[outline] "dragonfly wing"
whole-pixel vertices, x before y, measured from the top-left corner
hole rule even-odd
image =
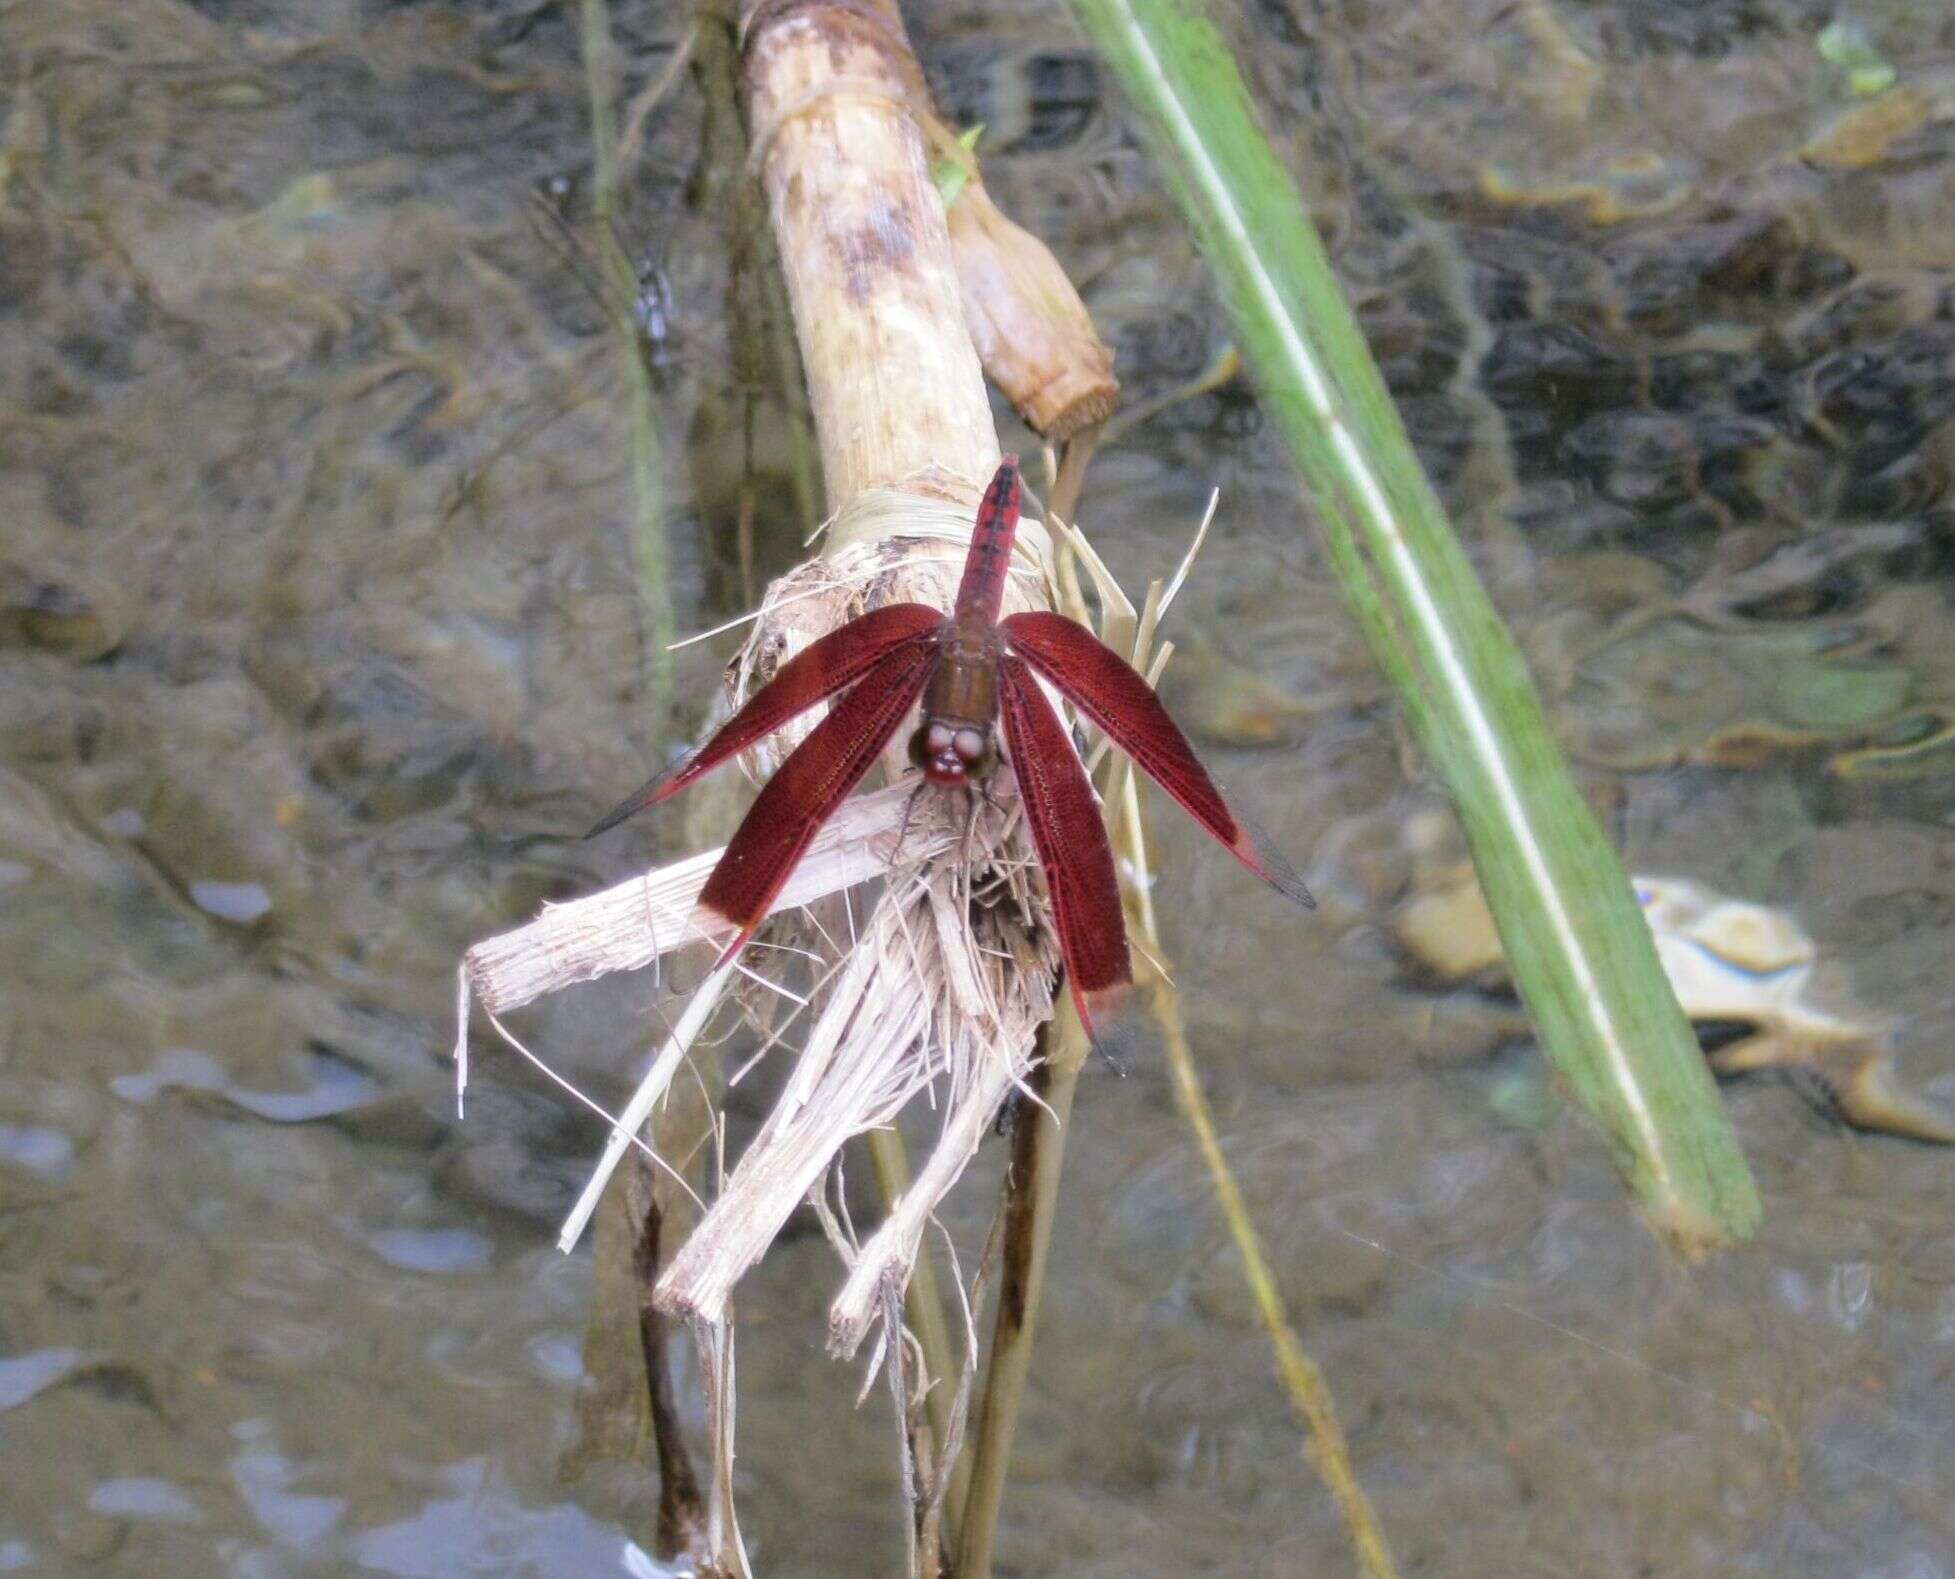
[[[640,811],[669,798],[701,776],[760,741],[793,718],[854,682],[906,643],[922,643],[946,623],[940,611],[919,603],[900,603],[880,607],[817,639],[778,669],[771,681],[751,697],[700,749],[658,774],[604,817],[585,837],[600,835]]]
[[[1060,948],[1070,986],[1090,1038],[1096,1017],[1110,1012],[1132,980],[1124,920],[1113,856],[1092,786],[1070,738],[1029,669],[1008,656],[1000,662],[1000,697],[1006,743],[1050,896]]]
[[[1058,614],[1042,611],[1014,614],[1001,623],[1012,652],[1044,676],[1200,824],[1250,870],[1295,902],[1310,908],[1315,903],[1290,864],[1265,835],[1229,807],[1181,731],[1142,676],[1083,626]]]
[[[721,954],[722,963],[740,950],[762,920],[818,830],[861,779],[917,699],[937,656],[934,644],[916,637],[884,656],[791,753],[762,790],[702,889],[698,902],[712,931],[731,928],[734,935]]]

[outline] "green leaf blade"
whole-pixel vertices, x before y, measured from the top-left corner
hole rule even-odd
[[[1075,12],[1117,72],[1151,133],[1170,183],[1222,286],[1244,355],[1313,495],[1334,570],[1367,639],[1455,802],[1510,964],[1548,1053],[1609,1138],[1632,1192],[1667,1239],[1695,1250],[1743,1239],[1759,1220],[1757,1194],[1690,1026],[1675,999],[1619,860],[1569,777],[1520,655],[1466,558],[1415,455],[1291,179],[1260,130],[1229,48],[1199,11],[1171,0],[1074,0]]]

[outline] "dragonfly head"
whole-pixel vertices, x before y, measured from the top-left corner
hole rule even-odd
[[[964,785],[987,777],[995,766],[997,758],[990,730],[973,725],[926,719],[911,737],[909,752],[912,762],[919,766],[929,782],[942,785]]]

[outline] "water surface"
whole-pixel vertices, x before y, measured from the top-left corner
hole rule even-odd
[[[574,7],[22,0],[0,17],[0,880],[0,1567],[45,1573],[550,1574],[610,1571],[653,1507],[646,1469],[573,1456],[591,1263],[553,1249],[554,1225],[601,1142],[594,1122],[510,1059],[483,1057],[465,1126],[446,1097],[453,965],[464,945],[649,858],[657,828],[593,848],[574,836],[704,714],[725,645],[679,654],[676,698],[651,696],[622,400],[603,319],[531,199],[544,189],[587,231],[590,154]],[[1950,469],[1955,463],[1955,27],[1943,7],[1892,0],[1853,13],[1898,80],[1876,103],[1816,48],[1826,12],[1788,3],[1485,3],[1247,7],[1236,38],[1419,443],[1631,863],[1784,908],[1819,940],[1838,1000],[1882,1017],[1909,1086],[1955,1107],[1955,871]],[[1695,1269],[1670,1262],[1633,1218],[1593,1131],[1547,1099],[1540,1058],[1500,1001],[1423,978],[1392,940],[1390,918],[1418,884],[1407,830],[1439,804],[1329,584],[1295,483],[1247,392],[1233,387],[1179,401],[1101,454],[1082,514],[1130,587],[1172,567],[1211,487],[1224,490],[1218,533],[1180,607],[1172,697],[1233,789],[1303,862],[1325,906],[1300,923],[1163,811],[1163,916],[1206,1082],[1306,1345],[1327,1370],[1364,1480],[1408,1575],[1955,1575],[1955,1154],[1843,1128],[1809,1077],[1759,1075],[1724,1088],[1769,1214],[1756,1246]],[[1084,1087],[1003,1546],[1010,1573],[1283,1575],[1349,1569],[1144,1028],[1125,1081],[1097,1068]],[[1074,269],[1137,397],[1195,378],[1225,340],[1224,320],[1089,51],[1050,6],[998,4],[912,17],[949,115],[982,122],[991,189]],[[670,292],[657,384],[669,606],[683,629],[718,623],[799,552],[786,430],[746,294],[730,295],[717,131],[688,83],[653,118],[619,231]],[[740,1493],[762,1572],[811,1576],[893,1571],[899,1549],[887,1420],[820,1351],[837,1268],[819,1236],[799,1232],[742,1289]],[[616,1100],[667,1001],[641,982],[541,1007],[524,1022],[566,1075]],[[678,25],[667,7],[623,7],[617,23],[629,88],[662,69]],[[994,1145],[955,1198],[952,1228],[980,1237],[1002,1164]]]

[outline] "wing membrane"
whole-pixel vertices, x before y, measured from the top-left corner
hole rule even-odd
[[[1092,787],[1069,736],[1025,664],[1009,656],[1000,662],[1000,699],[1007,746],[1053,906],[1056,929],[1069,983],[1090,1038],[1096,1017],[1110,1012],[1133,978],[1113,856]]]
[[[1183,734],[1144,678],[1082,626],[1060,615],[1043,611],[1014,614],[1001,623],[1012,651],[1049,680],[1187,812],[1251,871],[1300,905],[1315,904],[1289,862],[1258,829],[1230,809]]]
[[[701,748],[656,776],[605,816],[585,837],[595,837],[645,809],[672,796],[698,778],[761,740],[796,716],[860,678],[897,648],[935,632],[945,621],[940,611],[919,603],[899,603],[878,608],[817,639],[779,669],[769,683],[746,702]]]
[[[933,643],[916,639],[886,655],[830,712],[787,758],[764,787],[701,891],[697,906],[736,934],[722,951],[721,962],[738,952],[759,924],[819,828],[858,783],[915,702],[937,656]]]

